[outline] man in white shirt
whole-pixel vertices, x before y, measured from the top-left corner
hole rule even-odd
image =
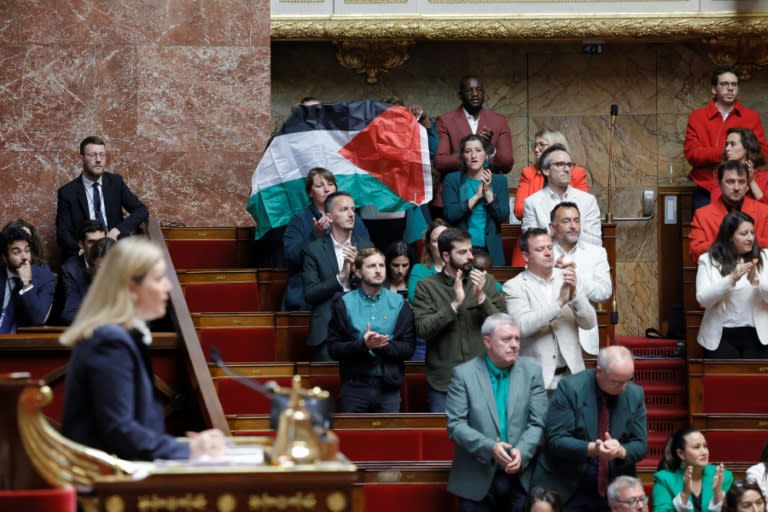
[[[547,228],[550,221],[550,213],[555,205],[564,201],[568,201],[576,204],[581,214],[581,240],[592,245],[602,246],[601,222],[601,214],[596,200],[593,195],[574,188],[570,185],[571,179],[571,173],[575,165],[565,147],[560,144],[553,144],[541,156],[540,160],[542,172],[547,179],[547,186],[525,199],[522,226],[523,232],[534,227]]]
[[[550,230],[553,240],[555,265],[560,268],[564,268],[571,264],[575,264],[577,278],[581,290],[590,302],[594,305],[607,301],[611,297],[612,291],[612,285],[607,254],[603,247],[585,243],[580,240],[581,228],[579,209],[575,203],[566,201],[560,203],[554,207],[550,214]],[[599,343],[599,335],[597,327],[587,330],[579,329],[579,335],[582,345],[597,347]]]
[[[532,358],[541,365],[546,390],[554,390],[562,377],[585,370],[582,348],[590,354],[597,354],[598,346],[581,346],[577,328],[590,329],[596,326],[596,316],[595,311],[578,285],[574,263],[556,269],[552,239],[545,228],[533,228],[523,233],[520,242],[521,250],[527,268],[514,278],[506,282],[503,288],[508,311],[518,322],[521,334],[521,355]]]

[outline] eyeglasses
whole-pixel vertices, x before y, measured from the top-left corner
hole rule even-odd
[[[531,145],[534,150],[537,149],[545,149],[550,146],[549,145],[548,143],[541,142],[537,142]]]
[[[559,170],[566,170],[564,169],[572,170],[575,166],[576,165],[572,162],[564,162],[560,161],[562,162],[554,162],[550,164],[550,166]]]
[[[98,158],[103,159],[107,156],[105,152],[100,152],[102,153],[90,153],[84,154],[85,157],[89,159],[94,159]]]
[[[738,88],[739,85],[738,82],[731,82],[723,81],[718,83],[719,86],[725,88]]]
[[[617,503],[631,507],[635,507],[642,503],[647,504],[649,500],[648,496],[643,495],[643,496],[634,497],[626,500],[616,500]]]

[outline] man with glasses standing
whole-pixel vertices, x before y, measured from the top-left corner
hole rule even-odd
[[[634,363],[632,354],[625,346],[614,345],[602,349],[598,355],[596,368],[563,378],[550,401],[546,424],[546,445],[538,458],[531,485],[544,487],[558,491],[565,501],[564,512],[609,512],[608,484],[612,479],[623,475],[636,477],[636,464],[645,457],[648,449],[647,437],[647,416],[643,389],[632,382],[634,374]]]
[[[586,243],[602,246],[601,215],[596,199],[593,195],[575,188],[571,186],[571,172],[575,166],[570,155],[564,146],[560,144],[553,144],[541,155],[540,162],[542,172],[547,179],[547,186],[525,199],[524,206],[524,211],[521,228],[523,232],[535,227],[547,229],[550,223],[550,213],[556,205],[564,201],[568,201],[576,204],[581,215],[581,233],[580,240]]]
[[[80,143],[80,152],[83,169],[81,175],[59,189],[57,195],[56,236],[63,258],[80,253],[77,230],[89,219],[101,222],[106,228],[107,236],[115,240],[130,234],[143,222],[148,218],[148,209],[130,190],[123,180],[122,176],[105,171],[107,160],[104,140],[96,136],[89,136]],[[123,209],[129,214],[124,218]]]
[[[607,493],[609,506],[612,512],[639,511],[648,512],[648,499],[641,481],[635,477],[625,476],[619,476],[608,486]]]
[[[718,164],[722,161],[727,133],[730,128],[747,128],[752,130],[760,143],[763,153],[768,155],[768,144],[765,137],[761,120],[757,112],[746,107],[737,100],[739,89],[738,71],[731,65],[716,68],[711,77],[711,91],[713,98],[705,106],[695,110],[689,116],[684,144],[685,158],[692,167],[688,176],[697,186],[693,199],[693,210],[710,203],[710,193],[719,186],[716,171]]]

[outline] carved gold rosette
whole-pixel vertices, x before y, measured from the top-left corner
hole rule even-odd
[[[368,84],[376,84],[381,74],[402,64],[408,59],[407,49],[415,43],[411,40],[405,40],[395,41],[385,40],[383,41],[334,41],[338,48],[337,59],[342,66],[365,76]]]

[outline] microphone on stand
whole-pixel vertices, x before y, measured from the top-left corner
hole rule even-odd
[[[612,186],[612,170],[613,152],[612,147],[616,122],[619,110],[618,104],[610,104],[610,131],[608,155],[608,209],[606,215],[606,220],[609,224],[613,222],[613,214],[611,206]],[[614,278],[613,289],[613,299],[611,303],[610,323],[614,325],[618,324],[619,320],[617,306],[615,276]],[[616,270],[614,268],[614,276]]]
[[[266,383],[262,383],[253,379],[253,378],[240,375],[235,372],[223,361],[217,348],[214,346],[209,351],[211,358],[218,367],[224,371],[224,373],[231,377],[236,378],[243,385],[271,399],[275,396],[280,387],[274,380],[267,381]]]

